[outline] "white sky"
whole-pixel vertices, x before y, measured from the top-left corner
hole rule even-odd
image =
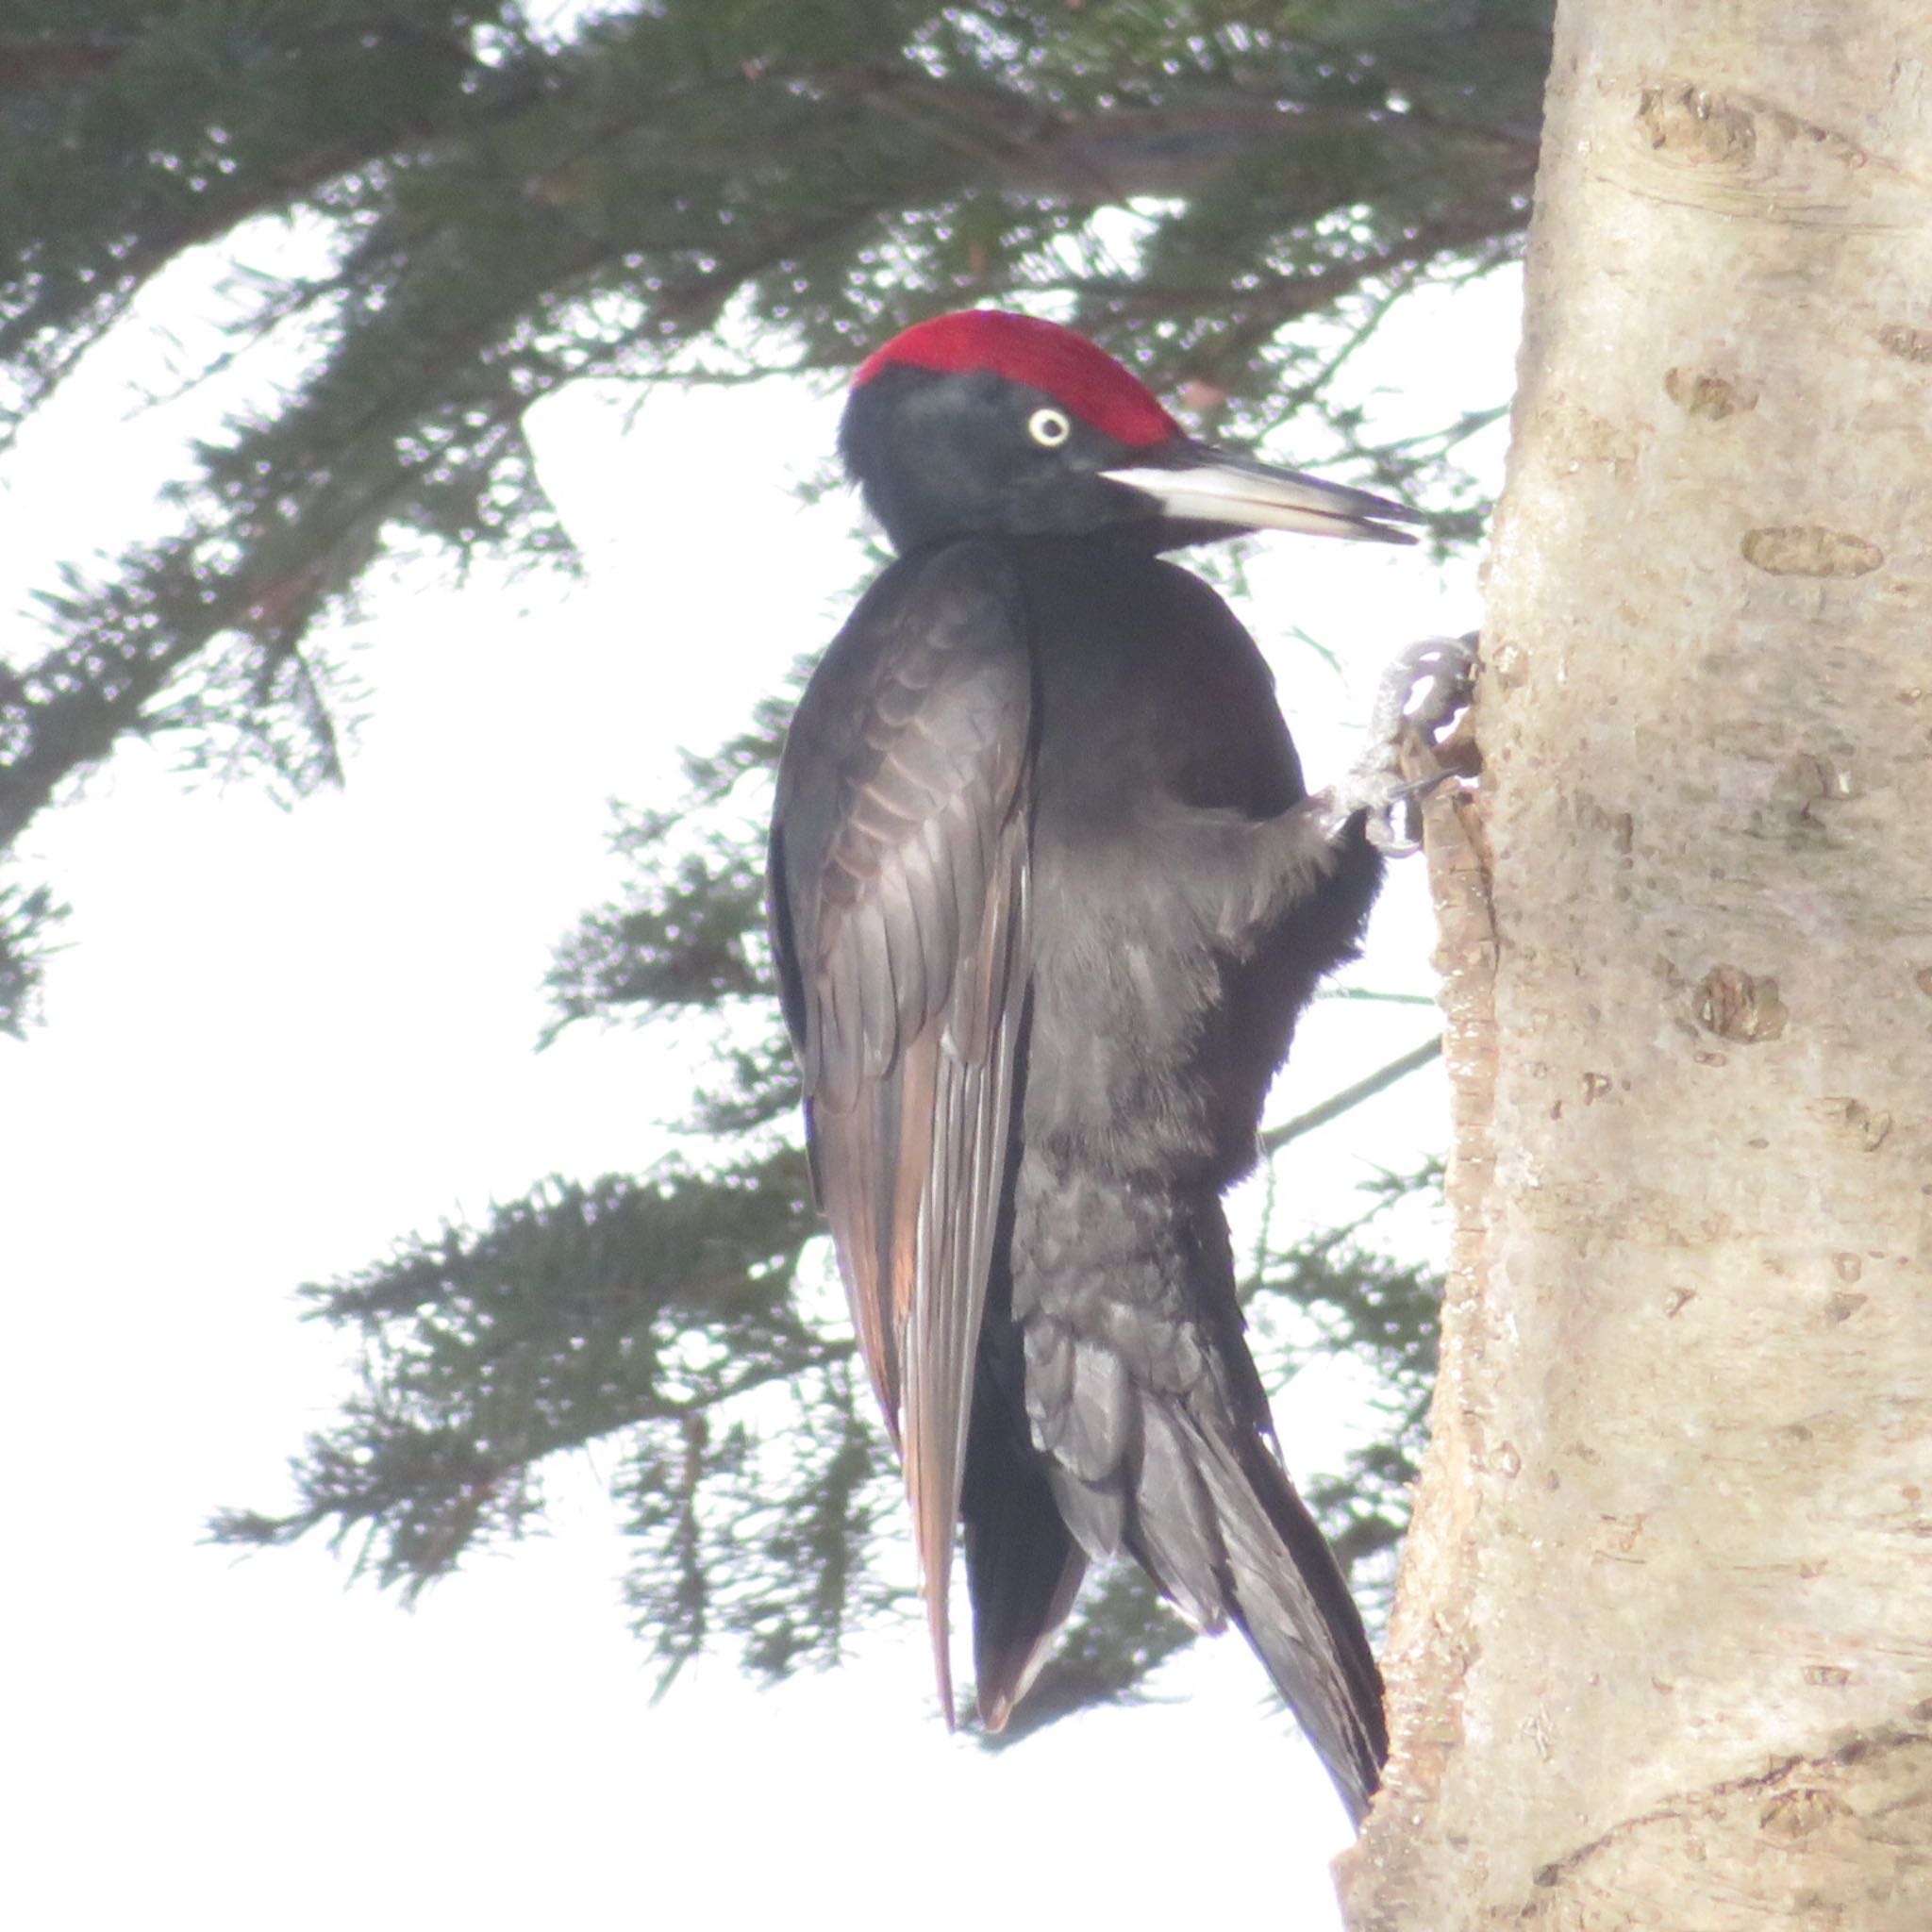
[[[181,1917],[204,1928],[705,1924],[726,1927],[911,1916],[924,1928],[1193,1917],[1318,1928],[1334,1922],[1324,1861],[1346,1837],[1339,1807],[1239,1641],[1201,1646],[1161,1680],[1174,1703],[1077,1720],[995,1758],[942,1731],[918,1630],[889,1631],[843,1670],[761,1693],[722,1664],[690,1672],[662,1704],[619,1605],[624,1552],[591,1457],[558,1476],[551,1534],[480,1561],[408,1615],[316,1544],[240,1561],[199,1541],[210,1509],[286,1498],[285,1458],[350,1389],[343,1346],[298,1320],[292,1289],[377,1259],[396,1235],[485,1213],[552,1172],[583,1177],[653,1159],[685,1100],[674,1057],[648,1034],[575,1032],[536,1056],[552,943],[613,888],[606,800],[663,797],[678,743],[708,748],[799,651],[829,637],[854,573],[848,502],[801,510],[786,486],[829,441],[837,404],[773,387],[655,401],[626,432],[624,397],[572,394],[537,419],[544,472],[593,565],[587,587],[391,584],[358,636],[373,704],[343,790],[283,812],[253,786],[189,788],[151,750],[125,750],[32,835],[27,866],[76,907],[47,980],[46,1025],[24,1046],[0,1041],[0,1254],[9,1314],[3,1449],[13,1481],[6,1755],[23,1776],[8,1805],[0,1918],[40,1932]],[[0,605],[140,527],[208,398],[129,418],[127,381],[153,378],[157,321],[192,339],[210,286],[206,265],[175,275],[29,436],[0,479]],[[1472,570],[1441,575],[1416,554],[1279,539],[1257,553],[1245,617],[1270,653],[1313,781],[1338,769],[1381,660],[1410,638],[1475,622]],[[1514,285],[1504,276],[1405,323],[1367,366],[1421,387],[1455,362],[1457,396],[1503,394],[1514,343]],[[1306,1144],[1291,1185],[1320,1223],[1356,1178],[1442,1144],[1442,1090],[1421,1075]],[[1425,1010],[1335,1004],[1310,1017],[1274,1112],[1295,1112],[1427,1035]],[[1387,895],[1361,983],[1425,991],[1430,937],[1418,864]],[[1348,1375],[1328,1373],[1277,1406],[1291,1463],[1334,1460]],[[1298,625],[1344,654],[1345,682],[1289,637]]]

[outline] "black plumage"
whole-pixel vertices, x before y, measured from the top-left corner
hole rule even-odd
[[[1252,1163],[1262,1100],[1315,984],[1356,947],[1382,871],[1369,830],[1374,785],[1308,796],[1261,657],[1220,597],[1161,550],[1259,522],[1401,541],[1378,522],[1399,508],[1193,444],[1134,379],[1071,331],[980,312],[912,329],[862,369],[844,425],[846,458],[902,555],[867,592],[811,679],[784,750],[771,852],[772,924],[787,1018],[799,1050],[814,1168],[876,1391],[905,1461],[942,1693],[949,1707],[947,1587],[956,1528],[963,1527],[979,1705],[988,1724],[1003,1724],[1066,1614],[1088,1559],[1125,1552],[1197,1623],[1242,1628],[1360,1817],[1386,1748],[1378,1674],[1343,1577],[1274,1453],[1265,1395],[1244,1342],[1221,1191]]]

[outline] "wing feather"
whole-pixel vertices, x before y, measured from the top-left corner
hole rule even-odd
[[[814,1174],[837,1247],[869,1374],[904,1460],[942,1700],[951,1717],[947,1599],[980,1326],[1007,1168],[1025,978],[1031,685],[1022,610],[1009,565],[990,544],[964,544],[896,566],[865,601],[813,678],[787,742],[773,847],[774,939],[806,1087]]]

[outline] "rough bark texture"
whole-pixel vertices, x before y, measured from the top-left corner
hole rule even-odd
[[[1497,540],[1476,729],[1486,765],[1479,802],[1437,809],[1459,1134],[1452,1191],[1459,1233],[1435,1427],[1391,1650],[1396,1747],[1390,1784],[1342,1876],[1357,1932],[1457,1932],[1470,1927],[1925,1930],[1932,1919],[1932,858],[1924,809],[1932,749],[1932,9],[1879,0],[1568,0],[1558,18],[1511,472]]]

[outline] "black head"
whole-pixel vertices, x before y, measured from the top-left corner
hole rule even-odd
[[[1398,542],[1413,541],[1375,521],[1414,515],[1399,505],[1207,447],[1190,439],[1138,378],[1085,338],[1055,324],[989,309],[945,315],[905,331],[860,366],[841,425],[841,446],[847,467],[896,549],[960,536],[1135,532],[1161,549],[1263,525]]]

